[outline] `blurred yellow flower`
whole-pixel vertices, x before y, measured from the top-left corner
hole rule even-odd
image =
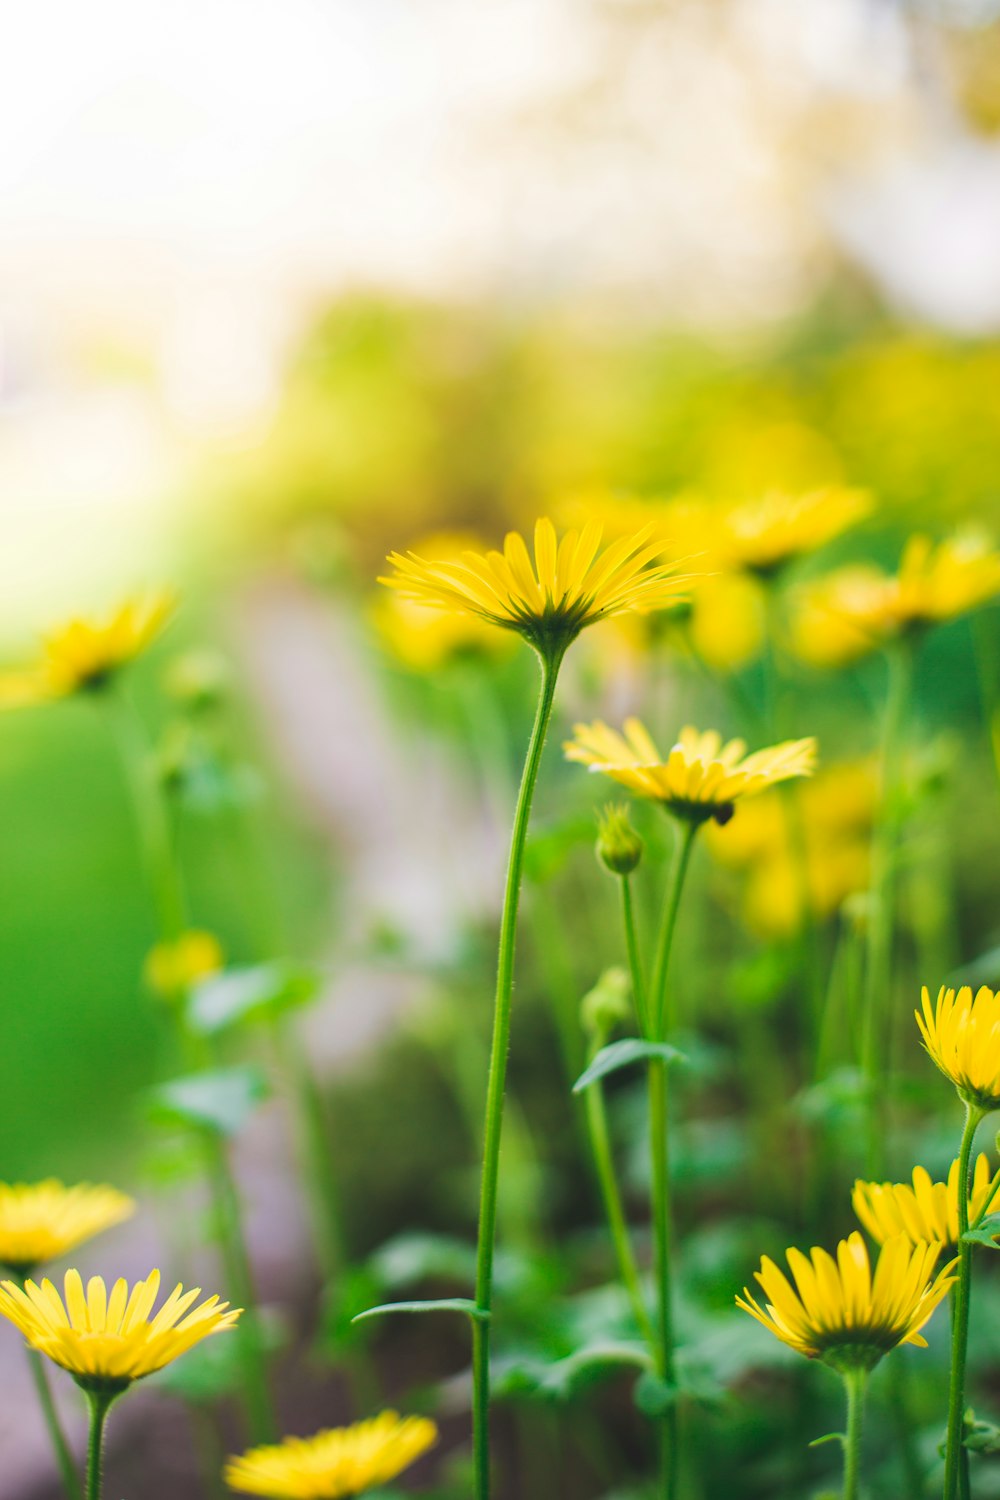
[[[255,1448],[229,1461],[224,1476],[230,1489],[276,1500],[346,1500],[394,1478],[424,1454],[437,1441],[437,1428],[431,1420],[416,1417],[400,1418],[394,1411],[387,1411],[374,1418],[343,1428],[324,1430],[309,1438],[288,1437],[280,1444]]]
[[[842,1372],[873,1368],[885,1354],[901,1343],[927,1345],[920,1332],[956,1278],[951,1275],[953,1260],[931,1280],[942,1246],[936,1242],[913,1245],[905,1234],[890,1238],[882,1247],[873,1278],[866,1247],[859,1232],[838,1243],[836,1260],[823,1249],[813,1248],[808,1258],[794,1246],[786,1252],[795,1287],[769,1257],[762,1257],[760,1270],[754,1274],[767,1297],[763,1309],[746,1287],[735,1302],[789,1347],[811,1358],[817,1358]]]
[[[792,643],[803,659],[824,667],[846,664],[878,646],[906,634],[959,616],[1000,595],[1000,554],[980,536],[971,533],[950,538],[936,545],[926,536],[913,536],[905,547],[897,576],[889,577],[868,566],[846,567],[802,589],[793,612]]]
[[[877,777],[873,763],[861,760],[827,767],[797,789],[798,808],[794,815],[776,794],[757,797],[725,832],[709,826],[706,839],[714,856],[726,866],[746,874],[742,913],[750,929],[767,937],[784,936],[797,930],[807,912],[820,919],[837,912],[849,895],[869,888],[871,830],[877,798]]]
[[[815,764],[816,742],[811,738],[786,742],[745,756],[746,745],[741,739],[723,744],[717,731],[700,732],[687,725],[664,761],[646,729],[637,718],[626,719],[621,735],[600,721],[574,726],[574,739],[564,743],[567,758],[606,774],[641,796],[660,802],[678,817],[702,823],[710,818],[725,824],[732,816],[735,802],[789,778],[811,775]]]
[[[25,670],[0,676],[0,707],[16,707],[66,696],[103,685],[121,668],[143,652],[160,633],[175,608],[175,595],[162,589],[127,601],[105,621],[75,618],[46,637],[43,642],[43,656],[39,663]]]
[[[580,532],[568,531],[559,543],[552,521],[545,517],[536,522],[533,563],[522,535],[508,532],[502,553],[466,550],[454,559],[428,560],[413,553],[389,555],[395,574],[378,580],[409,598],[442,610],[467,614],[520,634],[545,655],[562,651],[584,627],[617,614],[663,608],[682,597],[689,580],[678,575],[676,562],[661,562],[667,546],[652,524],[601,549],[602,527],[596,522],[587,523]]]
[[[829,487],[798,495],[770,493],[755,501],[722,509],[718,517],[719,530],[716,545],[720,553],[730,564],[762,577],[769,577],[796,558],[817,549],[869,514],[872,504],[870,496],[863,491],[841,487]]]
[[[148,953],[144,968],[144,978],[151,989],[166,999],[173,999],[183,994],[200,980],[219,971],[223,967],[224,955],[219,939],[212,932],[190,928],[172,941],[158,943]]]
[[[418,672],[432,673],[448,662],[464,655],[494,655],[511,643],[509,637],[475,614],[460,612],[431,610],[398,590],[378,595],[372,603],[372,620],[382,644],[404,665]],[[461,533],[436,533],[418,540],[411,551],[428,562],[446,562],[468,551],[483,552],[479,538]]]
[[[971,987],[949,988],[941,986],[933,1008],[927,987],[922,987],[922,1008],[915,1013],[926,1049],[937,1066],[955,1085],[962,1098],[971,1106],[989,1110],[1000,1108],[1000,994],[983,985],[973,994]]]
[[[758,655],[765,637],[766,621],[760,585],[751,576],[733,571],[721,571],[697,581],[692,587],[691,612],[686,626],[691,646],[702,660],[717,671],[736,671]]]
[[[103,1278],[91,1277],[85,1290],[78,1270],[69,1270],[64,1279],[64,1298],[47,1278],[39,1285],[28,1279],[23,1290],[11,1281],[0,1282],[0,1312],[22,1332],[29,1345],[69,1372],[83,1388],[107,1392],[109,1388],[122,1390],[130,1383],[158,1371],[206,1337],[233,1326],[240,1314],[214,1296],[195,1307],[201,1289],[186,1291],[178,1285],[156,1314],[152,1314],[161,1279],[157,1269],[130,1289],[124,1279],[116,1280],[109,1296]]]
[[[53,1178],[34,1184],[0,1184],[0,1264],[21,1276],[27,1275],[39,1266],[69,1252],[87,1240],[131,1216],[135,1209],[134,1199],[109,1186],[84,1184],[68,1187]]]
[[[906,1235],[914,1246],[923,1242],[936,1241],[946,1248],[957,1246],[959,1233],[958,1192],[959,1162],[957,1158],[950,1166],[947,1182],[934,1182],[924,1167],[918,1166],[913,1169],[912,1185],[855,1181],[852,1198],[853,1210],[865,1228],[879,1244],[896,1235]],[[990,1192],[992,1176],[986,1154],[981,1152],[976,1160],[968,1206],[969,1223],[1000,1201],[1000,1187]]]

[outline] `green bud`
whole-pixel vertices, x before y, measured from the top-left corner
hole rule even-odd
[[[627,1020],[630,1012],[630,987],[628,975],[620,967],[612,967],[603,973],[595,986],[582,998],[580,1015],[582,1027],[589,1036],[602,1039],[611,1034],[616,1027]]]
[[[630,824],[627,804],[609,804],[604,810],[600,820],[596,851],[598,858],[610,872],[620,876],[628,875],[639,865],[643,851],[643,841]]]
[[[169,664],[165,679],[165,686],[170,697],[190,710],[200,710],[216,706],[225,695],[229,683],[230,673],[228,664],[221,654],[209,648],[190,650],[174,658]]]

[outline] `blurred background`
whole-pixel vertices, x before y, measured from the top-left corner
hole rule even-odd
[[[287,954],[320,966],[324,996],[303,1025],[325,1078],[355,1258],[407,1227],[468,1230],[474,1148],[454,1144],[454,1121],[478,1114],[478,1052],[464,1099],[434,1061],[455,1030],[454,994],[489,968],[509,782],[531,705],[531,663],[502,652],[489,667],[503,721],[492,767],[476,763],[477,691],[384,617],[373,586],[386,551],[447,530],[486,536],[593,495],[735,499],[842,483],[871,489],[879,506],[863,537],[826,554],[894,561],[909,530],[1000,525],[1000,2],[988,0],[332,0],[36,2],[7,25],[0,92],[0,650],[11,664],[32,657],[38,634],[80,611],[105,612],[135,588],[172,583],[183,598],[174,625],[134,672],[135,695],[164,756],[179,755],[187,781],[180,835],[192,909],[238,963]],[[140,1099],[177,1059],[138,980],[153,936],[127,800],[104,727],[86,700],[0,719],[0,958],[5,1026],[0,1059],[0,1170],[5,1178],[110,1178],[144,1194],[157,1174]],[[988,722],[1000,670],[994,621],[974,641],[967,621],[940,637],[922,686],[928,719],[953,734],[930,769],[961,759],[957,806],[996,810]],[[241,1170],[264,1297],[307,1300],[312,1277],[279,1108],[267,1105]],[[567,683],[562,717],[634,709],[649,685],[628,651],[593,634]],[[998,880],[982,865],[922,930],[949,964],[988,948]],[[5,1445],[19,1439],[3,1500],[46,1494],[44,1438],[35,1444],[12,1336],[4,1339]],[[574,881],[608,904],[589,858],[594,794],[551,759],[549,780],[571,788],[538,868],[576,857]],[[850,689],[839,699],[817,678],[794,732],[826,726],[844,754],[871,750]],[[210,651],[223,702],[192,734],[169,665],[189,650]],[[506,1217],[509,1237],[531,1245],[553,1164],[524,1149]],[[566,1100],[547,1104],[543,1007],[520,1075],[537,1139],[568,1128]],[[611,915],[600,960],[541,948],[528,961],[570,968],[536,983],[580,995],[616,955]],[[394,1393],[461,1367],[457,1334],[426,1360],[406,1333]],[[132,1262],[163,1252],[154,1214],[119,1241]],[[571,1222],[594,1215],[570,1173],[551,1211]],[[166,1494],[192,1480],[174,1444],[159,1448]],[[342,1390],[318,1384],[315,1423],[345,1415]],[[560,1495],[600,1494],[593,1455]],[[725,664],[757,692],[752,639]],[[953,867],[989,840],[973,816],[966,849],[941,856]],[[426,1140],[399,1126],[400,1101],[426,1119]],[[672,726],[683,675],[651,715]],[[740,898],[725,886],[722,905],[735,932]],[[112,1247],[86,1250],[102,1270]]]

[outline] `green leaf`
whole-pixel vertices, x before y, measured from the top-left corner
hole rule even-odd
[[[554,1396],[559,1399],[569,1399],[588,1386],[616,1374],[623,1368],[639,1368],[647,1371],[652,1362],[649,1352],[643,1345],[623,1342],[601,1341],[578,1349],[572,1354],[547,1366],[538,1383],[539,1392]]]
[[[637,1038],[626,1038],[613,1042],[599,1051],[573,1087],[574,1094],[579,1093],[599,1080],[614,1072],[639,1062],[659,1059],[667,1063],[686,1060],[684,1054],[668,1043],[647,1041]]]
[[[677,1402],[679,1391],[677,1385],[664,1379],[652,1370],[647,1370],[636,1383],[633,1394],[633,1398],[636,1408],[649,1419],[657,1420],[665,1416]]]
[[[193,1031],[202,1036],[213,1036],[242,1023],[274,1017],[290,1009],[304,1005],[314,999],[320,989],[320,977],[315,971],[295,966],[284,960],[259,965],[232,968],[206,978],[194,988],[187,1008],[187,1021]]]
[[[238,1131],[255,1108],[269,1093],[268,1083],[261,1069],[248,1065],[214,1070],[179,1078],[153,1091],[149,1098],[149,1113],[154,1122],[203,1130],[221,1137],[230,1137]]]
[[[475,1283],[476,1255],[475,1247],[455,1237],[437,1234],[414,1232],[393,1237],[372,1253],[367,1264],[382,1289],[396,1289],[432,1279],[454,1283],[471,1288]]]
[[[811,1448],[817,1448],[823,1445],[833,1442],[839,1443],[842,1447],[846,1447],[846,1438],[845,1434],[838,1432],[831,1432],[810,1441],[808,1445]]]
[[[593,844],[597,837],[597,827],[593,818],[574,815],[546,827],[536,828],[527,839],[524,856],[524,874],[527,881],[541,885],[558,874],[575,849],[589,843]]]
[[[996,1243],[995,1236],[1000,1235],[1000,1212],[989,1213],[976,1228],[971,1228],[961,1237],[963,1242],[967,1243],[984,1245],[994,1250],[1000,1249],[1000,1245]]]
[[[969,1408],[964,1414],[963,1437],[963,1446],[971,1451],[990,1454],[1000,1452],[1000,1428],[991,1422],[976,1419],[973,1409]]]
[[[376,1317],[392,1314],[416,1314],[448,1311],[462,1313],[474,1321],[487,1322],[491,1315],[477,1306],[473,1299],[457,1298],[404,1301],[378,1305],[355,1315],[351,1322],[356,1323]]]

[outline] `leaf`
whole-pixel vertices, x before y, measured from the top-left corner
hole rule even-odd
[[[179,1078],[155,1090],[149,1097],[149,1112],[154,1122],[204,1130],[221,1137],[234,1136],[257,1105],[270,1093],[266,1077],[258,1067],[246,1065],[209,1071]]]
[[[267,1354],[277,1353],[289,1344],[289,1330],[282,1320],[270,1317],[259,1318],[253,1331],[241,1324],[223,1337],[206,1339],[189,1351],[184,1359],[175,1361],[149,1378],[159,1388],[196,1404],[212,1402],[238,1392],[244,1384],[244,1340],[254,1336]]]
[[[487,1311],[480,1309],[472,1299],[457,1298],[405,1301],[378,1305],[357,1314],[350,1320],[355,1324],[375,1317],[398,1313],[403,1314],[416,1314],[449,1311],[463,1313],[474,1321],[485,1322],[489,1321],[490,1315]]]
[[[647,1370],[636,1383],[633,1394],[633,1399],[636,1407],[643,1415],[653,1420],[657,1420],[665,1416],[677,1402],[679,1391],[677,1385],[667,1381],[653,1371]]]
[[[1000,1428],[991,1422],[976,1419],[973,1409],[969,1408],[964,1415],[963,1438],[963,1446],[971,1451],[990,1454],[1000,1452]]]
[[[416,1232],[396,1236],[381,1246],[369,1257],[368,1266],[382,1289],[394,1289],[434,1278],[472,1287],[475,1281],[476,1252],[474,1247],[462,1240],[444,1235]]]
[[[995,1212],[987,1215],[976,1228],[971,1228],[961,1237],[963,1242],[967,1243],[984,1245],[994,1250],[1000,1249],[994,1237],[1000,1234],[1000,1212]]]
[[[538,1385],[539,1392],[561,1399],[569,1399],[587,1386],[618,1373],[623,1368],[640,1368],[647,1371],[652,1361],[649,1352],[643,1345],[621,1342],[597,1342],[575,1351],[570,1355],[549,1365],[544,1371]]]
[[[575,1095],[599,1080],[614,1072],[638,1062],[659,1059],[665,1062],[686,1061],[685,1055],[668,1043],[647,1041],[637,1038],[626,1038],[613,1042],[599,1051],[572,1088]]]
[[[305,1004],[314,999],[320,988],[320,976],[314,971],[281,960],[265,964],[231,968],[202,980],[193,990],[187,1009],[187,1021],[193,1031],[202,1036],[213,1036],[244,1022],[257,1021]]]
[[[840,1443],[842,1447],[846,1447],[846,1438],[845,1434],[838,1432],[831,1432],[811,1440],[808,1445],[811,1448],[817,1448],[823,1445],[833,1442]]]

